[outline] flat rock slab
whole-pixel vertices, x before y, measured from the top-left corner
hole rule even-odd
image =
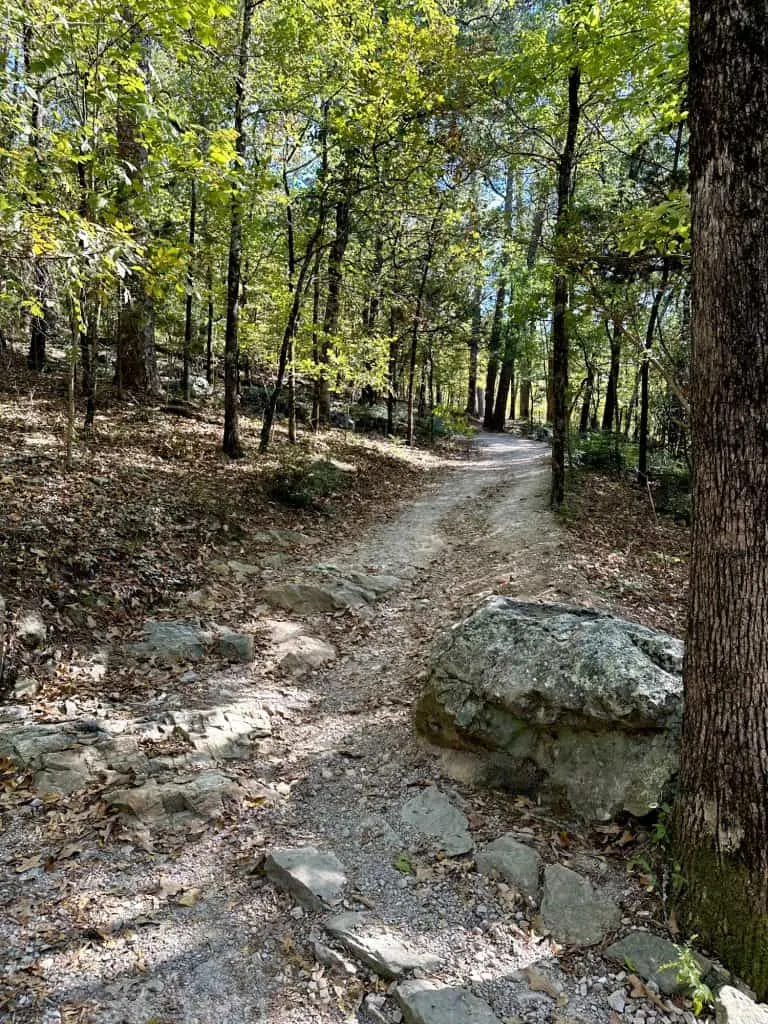
[[[207,709],[170,711],[164,719],[199,752],[215,759],[242,759],[249,756],[253,742],[271,735],[271,722],[268,714],[260,706],[245,701]]]
[[[401,983],[395,990],[395,998],[404,1015],[407,1024],[502,1024],[489,1005],[465,989],[445,986],[422,980],[414,980]]]
[[[306,672],[320,669],[336,660],[337,653],[334,647],[321,639],[307,635],[300,635],[288,639],[279,644],[275,652],[276,659],[283,670],[294,675],[300,675]]]
[[[246,788],[219,771],[202,771],[188,780],[162,784],[151,778],[141,786],[112,791],[104,796],[109,805],[130,820],[136,820],[147,826],[180,826],[186,821],[202,820],[209,821],[220,817],[225,813],[228,802],[241,803],[247,798],[255,796],[257,788],[265,799],[266,791],[256,785]]]
[[[351,954],[386,980],[397,979],[414,970],[433,971],[439,966],[439,959],[432,955],[416,951],[391,929],[373,919],[372,915],[360,912],[347,912],[328,918],[324,928]]]
[[[679,957],[679,951],[672,942],[647,931],[639,930],[629,934],[606,949],[604,955],[608,959],[616,961],[644,979],[655,983],[664,994],[673,995],[685,992],[685,986],[679,982],[675,969],[659,970],[662,965],[677,961]],[[707,974],[711,967],[710,962],[696,953],[696,957],[703,975]]]
[[[47,637],[47,628],[39,612],[35,611],[28,611],[22,615],[17,624],[16,629],[17,636],[23,645],[30,648],[39,647],[44,645]]]
[[[483,874],[497,877],[514,887],[527,896],[535,898],[538,892],[542,861],[537,851],[528,846],[517,841],[511,833],[507,833],[490,843],[477,853],[476,860],[478,871]]]
[[[442,851],[449,856],[460,856],[473,850],[473,841],[469,833],[469,820],[436,786],[431,786],[405,803],[401,810],[401,820],[410,827],[435,840]]]
[[[621,912],[617,905],[596,891],[589,880],[568,868],[558,864],[545,867],[541,914],[545,925],[554,938],[562,944],[580,947],[587,947],[601,943],[608,933],[619,927],[621,920]]]
[[[340,572],[333,567],[321,566],[311,570],[318,579],[291,583],[277,584],[264,588],[259,596],[270,605],[301,615],[324,614],[340,611],[360,609],[372,604],[397,587],[400,583],[396,578],[384,575],[367,574],[355,571]]]
[[[278,887],[293,894],[298,901],[310,910],[318,910],[328,905],[334,905],[341,900],[342,892],[347,880],[343,864],[331,853],[322,852],[313,847],[306,847],[272,850],[265,861],[265,872]]]
[[[200,661],[215,644],[218,654],[230,662],[251,662],[254,658],[254,639],[248,634],[225,630],[218,633],[203,629],[197,624],[180,620],[149,620],[143,624],[141,639],[127,644],[123,647],[124,654],[131,659],[140,660],[154,659],[165,665]]]
[[[251,663],[255,657],[255,649],[253,637],[249,634],[231,631],[224,631],[217,637],[217,650],[220,656],[228,661],[236,663]]]
[[[32,772],[34,789],[40,793],[56,792],[69,793],[94,785],[112,781],[119,775],[145,778],[151,770],[151,762],[140,748],[138,738],[130,735],[112,735],[96,720],[82,720],[73,722],[53,723],[35,723],[0,731],[0,757],[8,757],[21,767]]]
[[[724,986],[717,995],[715,1000],[716,1024],[768,1024],[768,1005],[756,1003],[742,992],[730,986]]]
[[[605,820],[622,811],[641,816],[658,806],[664,790],[677,770],[679,732],[682,713],[682,642],[664,633],[590,609],[522,602],[496,596],[437,641],[429,681],[415,710],[416,724],[432,741],[459,748],[468,746],[508,758],[506,788],[526,792],[532,778],[542,791],[565,795],[575,812],[590,820]]]

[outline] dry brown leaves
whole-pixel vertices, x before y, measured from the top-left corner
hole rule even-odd
[[[687,595],[689,531],[687,527],[669,518],[656,515],[646,493],[627,482],[598,474],[584,473],[572,480],[568,502],[571,515],[565,525],[573,545],[571,561],[598,595],[617,613],[679,636],[684,635]]]
[[[73,469],[67,473],[64,463],[64,390],[59,376],[29,374],[19,355],[6,370],[0,388],[0,563],[3,567],[1,592],[11,612],[26,607],[39,607],[48,627],[49,671],[41,673],[40,657],[27,667],[24,650],[15,650],[16,666],[45,677],[46,695],[99,690],[98,681],[68,668],[81,654],[134,631],[148,613],[173,606],[181,596],[211,582],[210,563],[224,559],[251,559],[270,550],[270,541],[258,536],[272,529],[293,530],[333,543],[360,532],[369,521],[385,516],[423,485],[425,473],[440,460],[423,453],[407,453],[382,443],[334,432],[301,436],[299,447],[307,458],[326,454],[357,467],[352,485],[320,510],[287,509],[268,498],[265,483],[268,474],[297,451],[278,428],[270,455],[257,456],[259,422],[242,417],[242,429],[247,458],[232,463],[220,453],[220,422],[215,408],[204,422],[166,416],[160,408],[116,404],[98,412],[94,436],[77,436]]]

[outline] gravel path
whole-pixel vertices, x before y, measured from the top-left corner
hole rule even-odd
[[[211,707],[237,700],[259,701],[271,716],[273,736],[258,743],[250,760],[226,767],[267,789],[211,826],[188,827],[158,836],[97,822],[75,854],[19,870],[19,861],[72,830],[72,807],[59,825],[37,800],[9,816],[4,841],[9,875],[0,885],[7,1002],[0,1006],[0,1021],[19,1024],[89,1021],[95,1024],[329,1024],[352,1020],[396,1023],[403,1015],[385,981],[337,948],[322,929],[326,913],[307,910],[264,873],[264,857],[275,847],[313,846],[339,857],[348,878],[342,909],[370,911],[419,952],[437,958],[436,980],[453,988],[469,988],[504,1022],[643,1024],[686,1019],[686,1007],[623,997],[626,973],[592,952],[564,951],[546,936],[533,901],[477,872],[472,857],[441,858],[423,834],[401,820],[401,807],[433,784],[467,817],[476,848],[508,832],[538,851],[544,861],[572,867],[620,905],[624,927],[647,924],[660,909],[627,878],[623,862],[601,856],[578,827],[523,799],[479,788],[473,755],[431,749],[412,732],[409,710],[424,677],[434,636],[497,591],[543,600],[586,600],[590,596],[579,577],[568,570],[564,537],[548,509],[548,449],[540,444],[503,435],[485,437],[426,494],[352,546],[321,552],[338,570],[389,573],[403,582],[389,597],[358,612],[305,617],[307,632],[332,644],[339,656],[329,667],[297,677],[285,676],[265,658],[203,679],[197,696]],[[255,597],[254,623],[292,617],[263,608]]]

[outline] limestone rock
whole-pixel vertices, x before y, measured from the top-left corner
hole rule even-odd
[[[149,620],[144,624],[142,639],[126,645],[126,654],[139,660],[144,659],[155,658],[164,664],[172,665],[179,662],[201,660],[204,656],[206,648],[212,639],[211,635],[201,630],[199,626],[188,622],[171,620],[167,621]]]
[[[32,610],[23,614],[18,622],[16,631],[19,640],[25,647],[32,648],[42,647],[45,644],[47,635],[47,629],[40,613],[36,611]]]
[[[618,962],[645,980],[655,983],[666,996],[685,992],[685,988],[678,980],[677,975],[674,969],[659,970],[661,966],[675,961],[679,958],[679,953],[673,943],[648,931],[638,930],[629,934],[606,949],[604,955],[608,959]],[[709,971],[711,964],[703,956],[695,955],[704,976]]]
[[[490,843],[476,854],[477,870],[486,875],[493,875],[513,886],[525,895],[534,898],[538,894],[540,872],[542,861],[537,851],[517,841],[511,833],[507,833]]]
[[[489,1005],[465,989],[446,986],[422,980],[411,980],[399,984],[395,990],[395,998],[404,1014],[407,1024],[502,1024]]]
[[[269,716],[257,703],[241,701],[228,705],[205,709],[172,711],[165,714],[165,721],[176,729],[197,751],[216,759],[241,759],[249,756],[253,741],[271,735],[271,722]]]
[[[275,584],[261,590],[260,595],[268,604],[302,615],[321,614],[352,609],[360,609],[375,602],[400,584],[394,577],[340,570],[333,566],[318,566],[313,570],[318,579],[294,583]]]
[[[339,902],[347,880],[343,865],[333,854],[318,851],[315,847],[307,847],[272,850],[265,861],[265,872],[281,888],[292,893],[299,902],[309,909],[316,910]]]
[[[411,971],[417,970],[432,971],[440,964],[438,958],[415,950],[407,944],[391,929],[375,921],[369,913],[349,912],[330,917],[325,924],[326,930],[352,954],[386,980],[396,979]]]
[[[716,1024],[768,1024],[768,1005],[756,1003],[739,990],[730,986],[725,986],[720,990],[715,999],[716,1019]]]
[[[417,726],[434,740],[447,745],[500,752],[522,768],[528,765],[545,777],[544,787],[565,796],[575,811],[588,819],[605,820],[623,810],[641,816],[657,806],[663,789],[675,773],[682,706],[682,643],[666,634],[592,610],[520,602],[506,598],[494,598],[437,642],[429,682],[416,710]]]
[[[161,784],[152,779],[137,787],[112,791],[105,796],[109,805],[121,813],[146,825],[180,825],[187,821],[197,819],[208,821],[221,817],[225,813],[227,800],[240,804],[246,797],[254,795],[253,789],[247,789],[220,772],[212,770],[202,772],[185,781]]]
[[[231,631],[224,631],[219,636],[217,642],[217,650],[222,657],[231,662],[251,663],[255,656],[254,641],[252,635]]]
[[[595,891],[590,881],[572,870],[561,865],[556,864],[545,867],[543,896],[541,907],[542,918],[546,927],[557,941],[566,945],[585,947],[595,945],[602,941],[608,933],[618,927],[621,921],[621,912],[613,902]]]
[[[466,817],[435,785],[426,789],[405,803],[401,810],[401,820],[407,825],[436,840],[440,849],[449,856],[460,856],[471,851],[474,844],[469,832],[469,823]]]
[[[276,648],[276,658],[281,668],[291,674],[299,675],[309,671],[317,670],[331,663],[336,660],[337,654],[334,647],[321,639],[307,635],[302,635],[286,640]]]
[[[132,774],[138,777],[146,777],[150,762],[140,749],[137,738],[130,736],[112,736],[91,719],[53,724],[36,723],[0,732],[0,756],[5,756],[33,774],[33,784],[38,793],[56,792],[71,793],[90,785],[111,781],[118,775]]]
[[[40,682],[31,675],[22,675],[16,681],[13,688],[13,695],[15,699],[22,699],[31,698],[35,696],[40,692],[41,686]]]

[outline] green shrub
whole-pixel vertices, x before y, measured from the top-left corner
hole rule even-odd
[[[654,503],[658,512],[671,516],[678,520],[690,523],[692,512],[692,475],[686,463],[677,461],[653,465],[649,468],[649,477],[651,481]]]
[[[342,492],[350,485],[354,475],[354,469],[329,459],[316,459],[312,461],[307,460],[278,468],[271,473],[266,489],[270,497],[284,505],[295,508],[309,508],[318,507],[332,497]]]
[[[621,434],[596,432],[578,436],[572,456],[572,464],[577,467],[619,476],[637,465],[637,444],[626,441]]]

